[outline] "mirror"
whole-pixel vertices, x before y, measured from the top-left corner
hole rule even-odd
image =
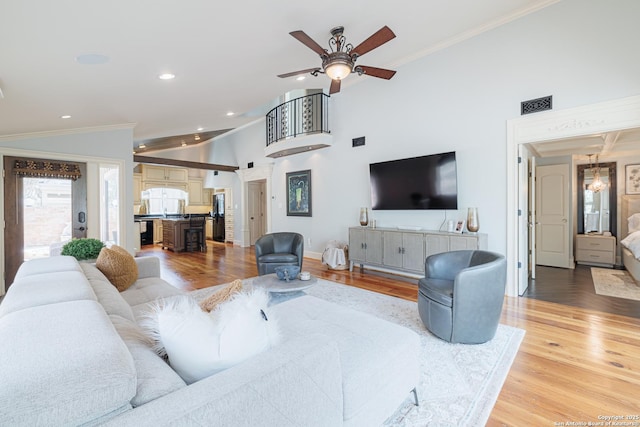
[[[616,162],[599,163],[599,183],[596,174],[596,167],[588,165],[578,165],[577,220],[577,234],[582,234],[610,232],[616,237],[617,199],[616,176]]]

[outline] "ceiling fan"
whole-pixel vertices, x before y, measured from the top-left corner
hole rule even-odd
[[[352,44],[348,43],[343,35],[344,27],[340,26],[333,28],[330,32],[332,36],[329,40],[330,51],[323,48],[304,32],[300,30],[289,32],[292,36],[318,54],[323,62],[321,66],[278,75],[278,77],[283,78],[304,74],[308,72],[315,76],[321,73],[327,74],[332,80],[329,93],[333,94],[340,91],[341,81],[352,73],[357,73],[385,79],[391,79],[397,71],[362,65],[355,65],[356,60],[361,56],[396,37],[389,27],[385,26],[372,35],[354,48]]]

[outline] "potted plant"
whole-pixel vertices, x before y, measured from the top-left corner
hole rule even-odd
[[[98,239],[92,238],[80,238],[78,239],[74,239],[66,243],[62,248],[61,255],[67,255],[75,257],[78,261],[89,260],[96,260],[101,250],[106,245]]]

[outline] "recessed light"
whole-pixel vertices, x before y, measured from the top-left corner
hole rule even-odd
[[[141,144],[137,147],[142,149],[146,148],[146,145],[145,144]]]
[[[199,135],[197,133],[194,137],[195,140],[198,141],[201,139]]]
[[[230,111],[226,113],[226,116],[233,116],[235,113],[231,111]]]
[[[181,145],[183,147],[187,146],[187,144],[184,140],[183,142],[182,140]]]
[[[301,81],[305,79],[307,77],[305,76],[299,76],[295,79],[298,81]]]
[[[59,117],[62,119],[67,119],[71,118],[71,115],[63,115]]]
[[[175,78],[176,77],[175,74],[169,73],[163,73],[158,76],[159,79],[164,80],[170,80]]]

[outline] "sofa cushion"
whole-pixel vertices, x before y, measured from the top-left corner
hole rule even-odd
[[[0,382],[0,407],[2,411],[2,425],[49,425],[53,419],[56,425],[80,425],[101,417],[110,416],[131,407],[129,402],[136,393],[136,374],[133,359],[100,304],[95,301],[82,300],[66,302],[29,308],[8,314],[0,319]]]
[[[137,376],[136,394],[131,401],[131,406],[136,407],[142,405],[172,392],[186,386],[185,382],[179,376],[153,349],[154,342],[133,322],[118,315],[109,315],[111,320],[118,333],[125,343],[133,358]]]
[[[342,368],[344,401],[344,425],[380,425],[397,408],[419,381],[419,337],[415,332],[403,327],[365,313],[360,312],[310,296],[303,296],[273,306],[274,313],[281,320],[280,326],[284,340],[315,333],[325,334],[335,340],[339,348]]]
[[[5,297],[0,305],[0,317],[8,313],[17,311],[25,308],[76,300],[97,300],[96,296],[82,271],[73,271],[60,271],[48,273],[24,275],[15,281],[8,290]]]
[[[142,305],[155,301],[159,299],[163,299],[175,296],[184,295],[184,291],[178,289],[159,277],[139,278],[134,284],[125,291],[120,294],[128,304],[136,311],[135,306]]]
[[[100,252],[96,261],[96,266],[118,290],[122,292],[130,287],[138,279],[138,268],[133,256],[124,249],[114,244],[111,248],[103,248]]]
[[[98,301],[109,315],[114,314],[133,321],[135,320],[131,307],[124,299],[119,292],[108,280],[104,274],[93,265],[89,263],[81,263],[81,267],[88,281],[97,297]]]
[[[15,276],[14,281],[29,275],[65,271],[81,271],[78,261],[73,256],[54,256],[56,257],[41,258],[28,261],[23,263],[19,268]]]

